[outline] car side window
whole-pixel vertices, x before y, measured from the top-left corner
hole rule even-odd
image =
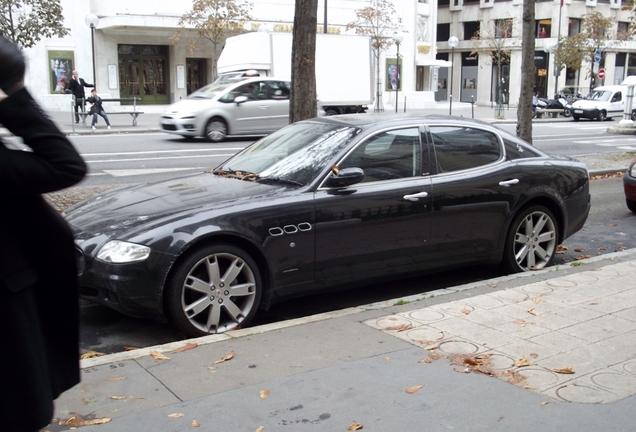
[[[616,92],[614,96],[612,101],[615,102],[620,102],[622,99],[622,94],[619,90],[619,92]]]
[[[289,99],[290,95],[290,91],[291,87],[289,82],[284,82],[270,81],[269,84],[271,92],[271,97],[276,100],[282,100]]]
[[[533,150],[523,146],[520,144],[509,139],[504,137],[503,139],[506,152],[506,156],[508,160],[514,160],[528,158],[537,157],[540,155]]]
[[[381,181],[419,176],[421,171],[421,157],[420,136],[418,128],[408,128],[380,133],[357,146],[355,150],[339,165],[340,169],[353,167],[362,168],[365,174],[363,182]]]
[[[454,126],[431,126],[430,130],[436,161],[436,173],[442,173],[470,169],[496,162],[501,158],[502,148],[496,135],[485,130],[468,127]]]

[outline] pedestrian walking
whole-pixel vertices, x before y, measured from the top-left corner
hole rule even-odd
[[[84,112],[85,110],[85,104],[86,100],[84,87],[94,87],[94,84],[86,83],[84,79],[79,77],[79,73],[76,69],[72,74],[72,76],[68,84],[65,89],[65,93],[68,89],[73,94],[75,98],[75,103],[74,107],[75,113],[75,123],[78,124],[79,122],[79,118],[78,111],[81,106],[81,111]]]
[[[92,122],[91,126],[94,131],[96,128],[95,124],[96,124],[98,119],[97,116],[99,115],[106,121],[107,125],[107,129],[111,128],[109,120],[102,106],[102,99],[98,96],[95,87],[91,91],[91,96],[86,100],[92,104],[88,114],[92,114]]]
[[[87,172],[86,164],[70,142],[37,103],[24,86],[25,60],[19,48],[5,37],[0,35],[0,123],[29,146],[29,151],[12,149],[0,139],[0,199],[3,205],[0,215],[0,333],[0,406],[1,430],[7,432],[32,432],[49,425],[54,413],[53,401],[63,392],[79,382],[79,313],[76,260],[72,231],[62,216],[47,203],[41,194],[67,188],[79,182]]]

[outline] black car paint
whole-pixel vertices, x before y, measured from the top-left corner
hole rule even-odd
[[[470,262],[498,263],[501,259],[509,226],[518,211],[531,202],[540,202],[553,211],[561,226],[559,242],[582,227],[590,205],[587,184],[581,180],[585,165],[570,160],[542,155],[527,159],[508,160],[503,154],[500,161],[480,168],[444,174],[431,171],[431,175],[338,188],[323,188],[325,178],[330,175],[331,163],[312,183],[302,187],[257,183],[206,173],[124,190],[107,192],[81,203],[68,211],[68,221],[76,230],[76,240],[83,253],[84,272],[80,277],[84,298],[104,304],[126,314],[158,318],[163,318],[163,289],[170,270],[179,257],[195,246],[207,242],[232,242],[247,251],[258,263],[265,283],[262,307],[285,297],[300,295],[310,291],[450,267]],[[434,152],[429,151],[430,135],[422,120],[406,117],[390,122],[375,123],[373,115],[322,118],[314,121],[343,123],[360,129],[351,146],[384,129],[415,125],[420,126],[423,155],[431,155],[430,167],[435,167]],[[97,250],[109,237],[147,245],[153,249],[149,259],[141,263],[107,264],[93,259]],[[428,124],[467,125],[464,121],[448,117],[426,117]],[[485,123],[472,121],[468,125],[489,130],[499,136],[505,133]],[[405,200],[403,196],[427,191],[428,197],[414,201]],[[516,177],[520,182],[507,188],[498,184]],[[537,180],[546,173],[546,165],[552,178],[549,184]],[[573,221],[566,218],[567,211],[576,211],[581,217]],[[334,165],[346,156],[348,149],[333,156]],[[517,144],[517,139],[508,135],[507,140]],[[494,221],[497,225],[485,230]]]

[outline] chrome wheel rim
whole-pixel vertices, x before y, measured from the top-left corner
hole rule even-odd
[[[557,244],[555,223],[549,215],[541,211],[537,211],[527,215],[521,222],[517,228],[514,241],[514,249],[515,259],[518,265],[521,269],[528,270],[542,269],[550,262],[555,253]]]
[[[234,254],[226,253],[215,253],[200,260],[193,266],[186,277],[182,288],[181,301],[182,309],[186,317],[195,328],[207,333],[222,333],[238,327],[255,307],[256,291],[256,278],[250,266],[242,259]]]
[[[208,137],[213,141],[219,141],[223,140],[227,132],[225,124],[221,121],[213,121],[208,124],[206,132]]]

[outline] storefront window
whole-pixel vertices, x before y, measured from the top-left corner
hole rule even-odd
[[[74,51],[48,51],[50,74],[50,93],[63,93],[66,85],[70,79],[72,74],[74,62]]]

